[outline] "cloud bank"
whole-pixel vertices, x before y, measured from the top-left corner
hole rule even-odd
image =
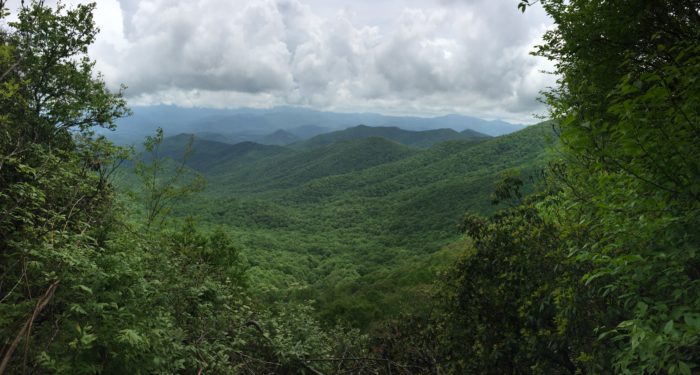
[[[523,15],[517,9],[517,0],[352,0],[99,0],[96,19],[103,32],[91,52],[112,88],[124,82],[129,88],[127,93],[132,104],[175,104],[184,106],[223,107],[297,105],[336,111],[374,111],[392,114],[440,114],[453,112],[490,118],[532,122],[531,113],[543,111],[536,99],[540,90],[553,83],[554,78],[539,71],[551,69],[548,62],[528,54],[551,23],[541,9],[533,8]]]

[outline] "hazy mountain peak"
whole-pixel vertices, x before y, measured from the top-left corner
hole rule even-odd
[[[377,128],[390,128],[411,131],[419,131],[441,129],[451,129],[459,132],[468,129],[491,136],[498,136],[522,129],[522,125],[512,124],[498,120],[486,120],[467,116],[452,114],[436,117],[390,116],[373,113],[345,113],[325,112],[306,108],[286,107],[277,107],[270,109],[224,109],[186,108],[171,106],[154,106],[150,107],[133,107],[134,115],[119,121],[116,132],[107,132],[107,136],[120,143],[138,143],[147,135],[153,135],[157,127],[162,127],[167,134],[192,133],[222,134],[226,139],[221,140],[231,143],[242,140],[258,140],[274,134],[274,139],[268,142],[279,144],[307,139],[325,133],[361,125],[358,129]],[[288,135],[279,130],[296,136],[297,140],[288,139],[281,141],[277,138]]]

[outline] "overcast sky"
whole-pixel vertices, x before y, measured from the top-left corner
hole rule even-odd
[[[97,0],[96,20],[102,31],[90,53],[112,88],[124,83],[128,86],[127,95],[132,105],[167,104],[206,107],[266,107],[278,105],[298,105],[337,111],[371,111],[389,114],[433,115],[455,113],[529,123],[534,121],[532,113],[543,113],[543,108],[536,100],[539,91],[553,84],[554,76],[540,72],[551,69],[551,62],[528,55],[552,22],[538,6],[521,15],[517,8],[518,0],[115,0]]]

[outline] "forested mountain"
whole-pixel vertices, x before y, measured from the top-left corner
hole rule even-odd
[[[490,176],[496,179],[498,173],[509,169],[528,165],[543,152],[551,124],[541,124],[510,135],[491,139],[484,137],[439,143],[426,150],[410,148],[380,137],[364,138],[365,132],[358,135],[358,140],[330,142],[309,142],[287,148],[261,145],[249,142],[233,145],[201,140],[195,137],[186,164],[204,173],[212,181],[210,189],[236,193],[262,193],[268,190],[274,190],[274,196],[297,201],[302,199],[313,200],[317,194],[311,192],[321,183],[325,185],[319,196],[335,195],[347,192],[354,196],[374,196],[404,189],[410,189],[455,178],[464,180],[474,176]],[[182,159],[189,135],[165,138],[159,152],[163,155],[178,161]],[[391,127],[390,135],[407,134],[414,138],[413,142],[420,142],[419,137],[424,132],[410,132]],[[305,189],[290,196],[278,190],[283,188]],[[432,136],[429,132],[426,142],[433,141]],[[307,183],[320,178],[324,180],[311,184]],[[255,155],[243,159],[249,152]]]
[[[289,151],[281,146],[266,145],[250,142],[243,142],[232,144],[203,139],[198,136],[190,134],[181,134],[176,136],[164,138],[157,150],[157,155],[145,155],[146,159],[150,158],[154,156],[158,157],[167,158],[177,161],[185,159],[188,167],[203,171],[210,170],[219,166],[247,160],[257,160],[260,158],[281,154]]]
[[[440,129],[420,131],[410,131],[395,127],[372,127],[364,125],[360,125],[339,131],[318,135],[298,145],[300,147],[311,147],[320,145],[324,145],[340,141],[347,141],[372,137],[380,137],[408,146],[420,148],[427,148],[437,143],[451,140],[475,138],[487,138],[488,136],[477,132],[471,131],[467,133],[460,133],[451,129]]]
[[[486,133],[481,133],[475,130],[471,129],[466,129],[462,131],[459,133],[468,138],[477,138],[486,137]],[[523,129],[519,129],[515,131],[518,131]]]
[[[251,264],[250,274],[258,288],[269,290],[264,294],[273,299],[293,292],[294,299],[313,295],[328,322],[345,321],[362,328],[397,311],[397,301],[429,284],[435,271],[421,273],[407,279],[405,273],[393,274],[386,271],[408,265],[419,269],[421,263],[433,261],[430,255],[460,235],[456,227],[466,209],[486,214],[497,208],[490,203],[490,196],[503,173],[510,172],[524,178],[535,177],[535,171],[545,163],[544,152],[546,144],[555,139],[551,124],[543,123],[509,135],[495,138],[483,137],[438,143],[426,150],[409,148],[383,138],[371,137],[319,145],[307,144],[302,147],[285,148],[244,143],[236,145],[207,144],[206,151],[198,155],[199,142],[195,137],[187,164],[204,174],[209,184],[200,197],[176,210],[177,215],[195,215],[209,224],[225,225],[243,241],[243,252]],[[189,137],[183,136],[164,138],[163,144],[175,160],[181,158]],[[407,134],[417,138],[422,132],[391,131],[388,135]],[[388,288],[392,278],[402,278],[399,289]],[[529,181],[523,190],[530,191],[533,185]],[[251,153],[234,152],[243,149]]]
[[[302,140],[301,137],[287,131],[281,129],[258,139],[257,140],[258,143],[272,145],[286,145],[294,143]]]
[[[165,107],[142,109],[154,123],[168,122],[173,135],[156,127],[135,150],[120,148],[102,135],[131,113],[121,91],[111,92],[87,54],[96,36],[92,4],[50,6],[41,1],[23,2],[0,36],[0,375],[9,374],[690,374],[700,371],[700,90],[700,6],[694,1],[522,0],[520,10],[539,5],[555,20],[534,52],[555,62],[558,85],[543,94],[553,119],[495,138],[452,126],[426,126],[466,120],[452,115],[434,119],[338,114],[297,108],[218,110]],[[246,137],[294,138],[303,139],[290,145],[264,145]],[[238,134],[220,132],[223,124],[237,124]],[[0,21],[10,17],[0,0]],[[355,125],[386,121],[377,127]]]

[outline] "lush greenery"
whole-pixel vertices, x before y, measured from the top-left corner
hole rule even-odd
[[[371,127],[363,125],[349,128],[344,130],[318,135],[306,141],[302,142],[301,146],[312,146],[325,145],[337,142],[374,137],[378,137],[394,141],[401,144],[414,147],[427,148],[437,143],[453,140],[476,138],[487,138],[488,136],[472,130],[467,130],[461,133],[451,129],[442,129],[419,131],[409,131],[401,129],[397,127]]]
[[[495,138],[439,131],[426,134],[391,128],[356,127],[285,147],[244,142],[232,145],[185,135],[165,138],[161,131],[147,138],[134,157],[93,132],[97,128],[113,128],[116,119],[130,114],[120,93],[109,92],[85,52],[96,36],[91,5],[52,8],[33,1],[0,34],[0,209],[0,373],[108,373],[257,373],[652,374],[689,374],[700,371],[700,158],[700,43],[700,6],[691,0],[660,1],[539,0],[556,24],[535,52],[555,61],[560,83],[545,95],[553,121]]]
[[[2,210],[0,221],[0,335],[2,346],[0,373],[124,374],[169,373],[293,373],[359,366],[350,360],[342,367],[330,362],[311,363],[312,359],[324,359],[336,352],[358,357],[366,356],[364,338],[354,331],[328,328],[321,330],[311,308],[299,305],[261,305],[250,297],[240,252],[228,234],[220,230],[204,232],[188,221],[168,226],[158,225],[167,203],[195,189],[184,170],[153,160],[137,163],[138,176],[145,181],[142,198],[144,216],[119,214],[125,210],[110,181],[115,168],[123,161],[126,153],[91,133],[92,126],[112,127],[115,118],[128,114],[122,95],[110,93],[101,79],[92,72],[93,64],[85,54],[96,33],[92,18],[93,5],[53,9],[36,2],[21,8],[18,18],[1,34],[2,109],[0,147],[0,206]],[[154,150],[159,141],[158,135],[147,142],[147,149]]]
[[[462,257],[448,273],[436,300],[444,306],[436,313],[415,317],[412,326],[397,325],[405,330],[397,344],[417,348],[419,362],[458,373],[550,373],[692,374],[700,370],[700,281],[698,247],[700,169],[698,164],[700,48],[700,7],[694,1],[537,1],[554,19],[558,28],[548,31],[537,53],[557,61],[559,86],[545,94],[560,135],[560,145],[555,148],[542,191],[523,199],[518,179],[507,177],[495,192],[497,200],[511,202],[511,207],[487,218],[468,213],[462,226],[468,237]],[[520,6],[524,11],[530,4],[525,0]],[[409,361],[401,352],[394,355]]]
[[[254,282],[250,285],[270,301],[312,299],[326,322],[342,321],[363,328],[408,308],[427,307],[425,296],[439,268],[455,257],[455,250],[437,251],[460,236],[457,226],[466,208],[486,214],[495,210],[488,198],[504,170],[524,176],[533,175],[537,165],[543,166],[542,154],[548,134],[551,139],[551,125],[542,124],[514,134],[493,139],[464,140],[441,143],[427,150],[412,149],[382,138],[362,138],[318,146],[284,148],[246,142],[232,145],[194,138],[187,163],[208,179],[207,190],[174,208],[178,217],[194,215],[205,225],[223,225],[239,241],[250,267],[248,274]],[[180,161],[191,137],[181,135],[164,139],[159,149],[161,155]],[[127,174],[124,186],[141,186]]]
[[[553,1],[542,4],[558,23],[558,29],[547,33],[539,53],[557,61],[562,78],[560,88],[547,95],[552,113],[561,123],[563,167],[553,172],[559,192],[551,198],[553,205],[542,214],[561,229],[561,250],[576,260],[575,269],[584,274],[579,283],[587,286],[586,292],[568,297],[571,301],[564,306],[569,316],[566,326],[596,335],[597,341],[574,353],[584,369],[610,368],[627,373],[689,373],[700,364],[700,295],[698,234],[700,174],[698,152],[700,87],[696,84],[700,73],[700,7],[694,1],[637,1],[615,4],[599,1],[574,1],[567,5]]]

